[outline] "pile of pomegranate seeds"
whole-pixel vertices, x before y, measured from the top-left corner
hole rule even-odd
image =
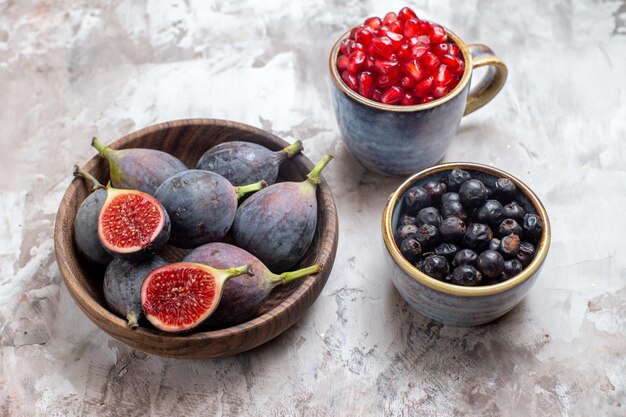
[[[382,20],[377,17],[369,17],[363,24],[352,29],[349,38],[343,40],[340,45],[340,51],[337,61],[337,68],[345,84],[351,89],[365,97],[382,103],[404,105],[423,104],[444,96],[454,89],[464,72],[465,64],[459,47],[454,42],[448,42],[447,32],[442,26],[419,19],[413,10],[405,6],[398,14],[390,11]]]

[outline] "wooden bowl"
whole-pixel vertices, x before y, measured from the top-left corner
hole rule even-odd
[[[57,262],[68,290],[80,308],[94,323],[108,334],[134,348],[158,355],[179,358],[210,358],[228,356],[249,350],[266,342],[280,334],[296,322],[319,295],[327,280],[333,265],[337,247],[338,231],[337,214],[333,198],[327,183],[322,179],[317,191],[318,201],[318,219],[315,237],[307,253],[294,269],[318,263],[324,266],[320,273],[276,288],[254,318],[242,324],[221,330],[196,332],[187,334],[168,334],[152,328],[142,327],[132,330],[127,327],[125,320],[110,312],[105,303],[102,288],[104,268],[90,264],[79,256],[73,238],[74,218],[80,205],[89,192],[87,185],[81,179],[75,179],[68,188],[62,200],[56,219],[54,238]],[[276,151],[288,145],[285,141],[265,131],[236,122],[208,119],[188,119],[157,124],[126,136],[109,145],[113,148],[149,148],[158,149],[174,155],[190,167],[194,167],[196,162],[205,151],[222,142],[238,140],[256,143]],[[302,181],[313,166],[312,162],[301,154],[282,164],[278,181]],[[109,179],[108,162],[96,155],[83,168],[104,183]],[[162,255],[169,261],[178,261],[187,251],[169,247]]]

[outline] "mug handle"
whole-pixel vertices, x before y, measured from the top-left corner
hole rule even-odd
[[[464,116],[469,114],[480,108],[493,99],[504,86],[508,73],[507,67],[503,61],[499,59],[489,47],[481,44],[471,44],[467,45],[472,57],[472,70],[479,67],[485,66],[489,66],[488,70],[486,74],[475,87],[471,89],[467,101]]]

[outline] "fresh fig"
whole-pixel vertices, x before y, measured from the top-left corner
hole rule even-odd
[[[196,167],[198,169],[211,171],[220,174],[236,186],[253,183],[264,180],[269,185],[274,184],[277,178],[280,164],[286,160],[298,154],[304,149],[301,141],[297,141],[279,151],[274,152],[258,144],[240,141],[223,142],[208,150],[199,160]]]
[[[179,172],[187,170],[186,166],[174,156],[158,150],[138,148],[115,150],[107,146],[96,138],[92,138],[92,146],[109,161],[111,184],[117,188],[138,190],[153,195],[157,189],[166,179]]]
[[[279,275],[273,273],[258,259],[251,254],[240,248],[226,243],[216,242],[203,245],[193,250],[184,258],[183,262],[201,263],[215,268],[224,269],[243,264],[249,264],[254,275],[250,276],[243,275],[230,279],[224,286],[220,303],[215,311],[205,323],[208,327],[217,328],[223,328],[240,323],[252,317],[258,310],[267,298],[274,287],[283,284],[287,284],[302,277],[317,273],[321,270],[322,265],[315,265],[295,271],[283,273]]]
[[[272,185],[250,197],[242,203],[237,212],[232,228],[235,244],[259,258],[270,270],[282,272],[296,264],[306,252],[314,237],[317,221],[317,206],[316,189],[320,179],[321,172],[333,157],[325,154],[303,182],[283,182]]]
[[[155,196],[164,207],[169,214],[172,224],[170,243],[181,248],[190,248],[221,239],[227,234],[233,222],[235,215],[239,198],[247,193],[259,190],[266,185],[263,181],[245,186],[233,187],[230,182],[220,175],[212,172],[201,170],[188,170],[176,174],[166,180],[158,189]]]
[[[100,211],[106,198],[106,192],[105,187],[96,180],[92,175],[75,165],[73,175],[82,177],[91,183],[92,187],[90,195],[85,198],[79,207],[74,220],[74,239],[78,250],[81,255],[89,261],[103,265],[109,264],[113,259],[112,255],[105,250],[100,241],[97,233],[98,227],[98,219]]]
[[[107,267],[104,277],[103,292],[107,304],[114,313],[126,319],[130,328],[134,328],[138,326],[138,321],[143,314],[141,306],[141,285],[148,274],[155,269],[168,263],[161,258],[157,256],[149,260],[137,262],[131,262],[120,259],[114,259]]]
[[[213,313],[219,303],[223,287],[226,281],[231,278],[246,273],[251,274],[249,265],[221,270],[197,263],[181,262],[163,266],[150,272],[143,282],[141,290],[141,302],[144,313],[148,320],[158,329],[169,332],[181,332],[193,329],[199,325]]]
[[[136,261],[151,258],[166,244],[169,238],[171,226],[168,214],[160,203],[152,196],[141,191],[116,189],[109,186],[106,188],[107,196],[99,215],[98,222],[98,234],[103,247],[114,256],[125,260]]]

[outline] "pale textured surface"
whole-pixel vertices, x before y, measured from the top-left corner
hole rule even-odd
[[[360,17],[401,8],[403,2],[315,1],[234,2],[180,1],[69,1],[0,0],[0,159],[0,415],[100,415],[104,416],[279,415],[581,415],[623,416],[626,412],[626,185],[626,2],[605,0],[533,1],[422,1],[412,4],[418,14],[449,26],[466,41],[487,43],[510,65],[508,85],[491,104],[465,120],[445,159],[493,163],[526,181],[544,201],[553,222],[553,245],[538,283],[520,306],[496,324],[460,330],[435,324],[408,309],[385,274],[378,220],[387,196],[401,181],[368,175],[350,158],[340,140],[330,105],[326,71],[327,52],[336,36]],[[54,262],[52,236],[54,217],[73,164],[93,156],[88,139],[96,134],[108,141],[155,122],[188,117],[228,118],[267,129],[288,140],[302,139],[311,160],[330,150],[338,155],[325,173],[335,194],[340,217],[340,239],[335,268],[320,298],[298,324],[268,345],[231,359],[211,361],[176,361],[142,354],[108,337],[83,316],[69,296]]]

